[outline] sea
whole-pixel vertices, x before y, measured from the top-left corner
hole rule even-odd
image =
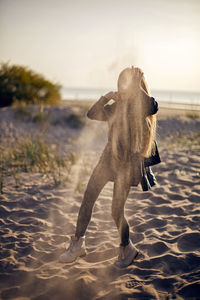
[[[183,109],[200,110],[200,92],[191,92],[175,91],[153,90],[152,89],[151,94],[159,103],[159,106],[162,107],[178,109]],[[89,100],[94,101],[99,99],[101,96],[114,89],[96,88],[77,88],[63,87],[61,90],[62,99],[65,100],[80,100],[78,101],[85,100]]]

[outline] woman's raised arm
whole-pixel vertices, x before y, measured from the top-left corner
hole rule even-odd
[[[114,92],[110,92],[105,95],[106,96],[101,96],[101,98],[91,107],[87,113],[87,117],[93,120],[106,121],[108,120],[109,114],[106,104],[112,99],[115,100],[116,96],[116,93]]]
[[[107,119],[106,113],[104,107],[104,105],[110,100],[107,100],[103,95],[89,110],[87,113],[87,117],[93,120],[106,121]]]

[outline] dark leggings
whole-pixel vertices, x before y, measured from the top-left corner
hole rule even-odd
[[[77,223],[75,236],[79,238],[80,237],[84,236],[85,232],[90,221],[94,204],[104,186],[110,179],[110,171],[105,164],[99,163],[94,170],[91,176],[87,186],[81,206],[79,211]],[[112,204],[112,216],[115,222],[119,232],[121,240],[121,246],[125,246],[129,244],[129,226],[127,221],[124,215],[124,208],[127,197],[129,192],[130,186],[130,172],[127,167],[119,168],[118,173],[114,181],[114,188]]]

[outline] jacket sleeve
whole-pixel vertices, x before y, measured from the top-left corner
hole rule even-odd
[[[113,112],[113,105],[115,104],[110,105],[106,105],[109,101],[109,100],[102,96],[89,110],[87,113],[87,117],[93,120],[106,121],[108,120],[110,116]]]
[[[149,97],[149,99],[145,101],[145,116],[147,116],[152,115],[157,113],[158,109],[158,104],[152,96],[150,99]]]

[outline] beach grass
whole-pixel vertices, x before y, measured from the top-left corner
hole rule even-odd
[[[15,183],[15,187],[19,187],[20,183],[17,175],[21,172],[38,172],[42,174],[45,174],[53,179],[55,185],[62,183],[62,174],[64,170],[69,172],[71,167],[76,161],[76,156],[74,152],[71,152],[67,155],[63,155],[59,154],[59,148],[53,149],[52,146],[47,144],[44,137],[38,137],[38,138],[30,136],[31,137],[22,138],[13,145],[11,144],[9,147],[3,148],[1,144],[0,151],[0,193],[4,192],[3,191],[4,181],[3,179],[5,175],[9,175],[13,176]]]
[[[65,120],[68,125],[72,128],[76,129],[80,128],[84,126],[84,122],[82,116],[79,114],[75,113],[71,113],[67,118],[66,116],[66,120]]]
[[[187,116],[190,120],[191,119],[195,120],[200,118],[200,115],[198,113],[194,112],[189,112],[187,113],[186,114],[186,118]]]
[[[74,111],[69,112],[66,116],[63,116],[59,119],[55,119],[55,117],[49,111],[47,106],[41,105],[35,105],[34,108],[30,105],[29,106],[26,102],[20,101],[22,102],[15,102],[12,106],[14,109],[16,118],[21,121],[26,121],[38,124],[41,124],[48,123],[52,125],[66,125],[69,127],[73,129],[81,129],[85,124],[85,116],[88,109],[88,106],[71,106],[77,108],[80,110],[78,112]]]

